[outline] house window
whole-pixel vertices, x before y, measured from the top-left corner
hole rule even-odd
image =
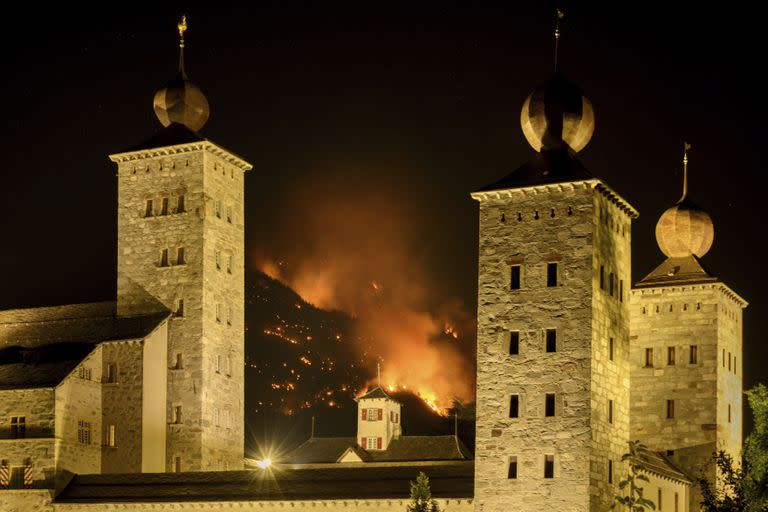
[[[610,296],[614,296],[614,290],[615,286],[614,285],[614,274],[612,271],[609,275],[609,292]]]
[[[668,359],[667,363],[670,367],[671,366],[675,365],[675,347],[668,347],[667,353],[668,357],[667,359]]]
[[[367,412],[367,421],[377,421],[382,419],[382,415],[383,411],[382,409],[372,408],[366,410]]]
[[[609,484],[613,484],[614,476],[613,460],[608,460],[608,482]]]
[[[698,362],[698,347],[695,345],[691,345],[690,348],[689,363],[692,364],[697,364]]]
[[[514,457],[510,457],[508,469],[508,479],[517,479],[517,457],[512,456]]]
[[[178,456],[174,458],[174,472],[178,473],[181,472],[181,457],[178,457]]]
[[[677,492],[675,492],[674,497],[674,510],[675,512],[679,512],[679,493]]]
[[[558,284],[558,263],[547,263],[547,287],[556,287]]]
[[[184,315],[184,299],[181,298],[176,300],[176,308],[174,314],[175,317],[183,317]]]
[[[225,368],[227,377],[228,376],[231,376],[231,358],[232,357],[228,356],[226,358],[226,368]]]
[[[546,329],[546,352],[556,352],[557,338],[556,329]]]
[[[722,349],[722,365],[724,368],[726,364],[725,355],[725,349]]]
[[[653,348],[646,348],[645,351],[645,361],[644,366],[647,367],[653,367]]]
[[[151,199],[147,199],[145,205],[145,211],[144,215],[145,217],[149,217],[153,216],[153,200]]]
[[[227,260],[227,264],[226,269],[227,273],[232,274],[233,262],[233,255],[229,254]]]
[[[116,445],[116,425],[112,424],[111,423],[108,427],[108,446],[111,447],[115,447]]]
[[[226,219],[228,223],[232,223],[232,209],[229,205],[226,210]]]
[[[675,401],[673,400],[667,400],[666,403],[666,418],[669,419],[673,419],[675,416]]]
[[[619,280],[619,298],[620,302],[623,302],[623,280]]]
[[[658,488],[657,498],[657,502],[658,506],[657,510],[661,512],[663,510],[662,507],[662,489],[660,488]]]
[[[177,257],[176,264],[178,265],[182,265],[186,264],[185,253],[185,248],[183,247],[178,247],[177,250]]]
[[[736,373],[736,356],[734,356],[733,359],[733,371],[735,375]]]
[[[547,393],[545,396],[545,416],[550,417],[555,416],[555,394]]]
[[[612,361],[614,360],[614,338],[610,336],[609,341],[609,360]]]
[[[87,445],[91,443],[91,426],[90,422],[79,420],[78,423],[77,437],[78,443]]]
[[[382,438],[380,437],[367,437],[369,438],[365,438],[367,442],[367,449],[370,450],[381,449],[382,443]]]
[[[174,423],[179,424],[183,423],[182,422],[182,407],[183,406],[179,405],[174,407]]]
[[[519,355],[519,342],[520,336],[518,331],[511,331],[510,334],[509,355]]]
[[[107,363],[105,370],[105,377],[104,382],[109,383],[117,383],[117,376],[116,365],[113,363]]]
[[[510,400],[510,405],[509,418],[519,418],[519,395],[511,395]]]
[[[169,266],[168,253],[168,249],[162,249],[161,254],[159,266],[162,267],[167,267]]]
[[[521,265],[511,265],[510,289],[516,290],[521,288]]]
[[[731,368],[731,353],[728,353],[728,369],[730,372]]]
[[[614,405],[613,400],[609,400],[608,403],[608,422],[612,424],[613,422],[613,417]]]
[[[184,213],[185,211],[185,196],[180,194],[177,198],[176,214],[177,213]]]
[[[183,367],[183,360],[182,353],[176,353],[176,357],[175,362],[174,369],[182,369]]]
[[[163,197],[161,201],[161,208],[160,215],[164,216],[168,214],[169,200],[167,197]]]
[[[545,455],[544,474],[544,478],[550,479],[554,477],[554,455]]]
[[[10,424],[11,433],[11,438],[17,439],[26,437],[26,420],[25,416],[12,416]]]

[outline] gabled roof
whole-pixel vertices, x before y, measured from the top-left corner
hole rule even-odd
[[[294,464],[333,463],[338,461],[350,450],[354,451],[363,462],[403,462],[467,460],[472,459],[472,455],[460,439],[452,435],[441,436],[400,436],[391,440],[386,450],[365,450],[359,447],[355,438],[324,438],[314,437],[309,439],[279,460],[280,463]]]
[[[566,150],[557,150],[553,151],[543,151],[537,154],[528,162],[501,179],[481,188],[476,192],[510,189],[538,185],[569,182],[593,179],[594,177],[576,157],[573,152]]]
[[[280,501],[317,500],[369,500],[378,499],[409,500],[410,484],[422,470],[429,477],[432,495],[439,499],[472,499],[474,486],[474,464],[470,462],[445,463],[384,466],[380,465],[347,466],[343,464],[301,468],[281,467],[277,469],[209,472],[76,475],[55,499],[56,503],[115,503],[138,502],[146,503],[189,502]],[[350,510],[354,509],[354,503],[350,503]]]
[[[674,480],[689,485],[693,482],[665,456],[661,453],[652,451],[647,449],[641,449],[639,455],[647,472],[650,472],[662,477]]]
[[[388,399],[393,401],[399,403],[399,402],[388,394],[384,389],[377,385],[377,386],[369,390],[363,395],[354,399],[357,401],[364,399],[372,399],[376,398],[381,399]]]
[[[25,389],[47,387],[55,387],[95,348],[95,343],[64,342],[29,348],[14,346],[0,350],[0,390],[15,389]]]
[[[696,256],[690,254],[690,256],[675,258],[668,258],[657,267],[650,273],[636,284],[636,287],[642,287],[672,285],[687,284],[696,284],[719,281],[716,277],[711,276],[704,268]]]

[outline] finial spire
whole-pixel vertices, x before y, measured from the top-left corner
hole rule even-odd
[[[560,28],[560,24],[565,15],[564,11],[560,8],[556,8],[555,25],[554,35],[555,39],[554,57],[555,71],[559,70],[558,69],[558,57],[559,41],[561,33]]]
[[[681,202],[686,199],[687,195],[688,183],[688,175],[687,177],[688,171],[687,172],[688,164],[688,152],[692,147],[688,142],[684,142],[683,170],[684,171],[683,182],[683,191],[682,196],[679,202]]]
[[[381,377],[380,368],[380,364],[381,363],[377,362],[377,383],[378,387],[381,387]]]
[[[179,71],[182,75],[186,76],[185,72],[184,63],[184,49],[185,45],[184,34],[188,28],[187,22],[186,15],[182,15],[181,19],[177,25],[179,36],[179,46],[180,50],[179,57]]]

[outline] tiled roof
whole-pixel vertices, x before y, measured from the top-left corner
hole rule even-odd
[[[357,398],[357,400],[363,399],[380,398],[388,399],[397,402],[397,401],[388,394],[384,389],[377,385],[377,386],[369,390],[363,395]]]
[[[654,473],[660,476],[674,480],[691,485],[691,480],[667,458],[663,454],[646,449],[640,451],[640,457],[645,467],[646,471]]]
[[[543,151],[536,154],[532,160],[518,168],[500,180],[481,188],[478,192],[519,188],[529,186],[569,182],[593,179],[594,177],[583,165],[572,152],[565,150],[558,150],[554,151]]]
[[[474,466],[472,462],[458,462],[415,465],[357,465],[353,467],[343,464],[301,468],[285,467],[242,471],[136,474],[76,475],[54,501],[61,503],[82,503],[244,501],[367,499],[409,499],[410,484],[421,470],[429,477],[432,494],[435,498],[456,498],[471,499],[473,495]]]
[[[691,255],[686,257],[672,258],[668,258],[657,267],[650,273],[636,284],[637,287],[662,286],[668,285],[691,284],[696,284],[710,282],[716,282],[717,278],[712,276],[705,270],[696,256]]]
[[[468,460],[472,458],[471,454],[464,444],[456,437],[451,434],[441,436],[401,436],[392,440],[386,450],[365,450],[358,447],[356,451],[362,460],[368,462],[398,462],[431,461]],[[289,464],[333,463],[338,461],[341,456],[351,447],[357,447],[357,440],[353,438],[330,438],[312,437],[282,458],[279,462]]]
[[[57,386],[93,349],[96,343],[57,343],[31,348],[26,348],[15,346],[0,350],[0,390],[13,389],[25,389]]]

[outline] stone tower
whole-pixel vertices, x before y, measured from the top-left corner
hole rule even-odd
[[[471,194],[479,203],[479,251],[475,503],[479,511],[603,511],[610,507],[629,435],[629,303],[631,222],[638,212],[602,181],[593,177],[574,155],[590,141],[594,126],[593,106],[577,87],[557,73],[526,98],[521,116],[522,131],[537,153],[534,159],[499,181]]]
[[[702,471],[714,480],[715,472],[710,459],[715,450],[724,450],[738,459],[742,443],[742,311],[748,304],[726,285],[705,270],[699,260],[711,247],[715,234],[710,216],[687,197],[687,150],[684,159],[684,180],[683,195],[679,202],[663,214],[656,227],[657,241],[667,259],[636,285],[631,294],[631,437],[642,441],[652,450],[667,452],[669,458],[691,477],[697,477]],[[699,487],[694,485],[689,504],[690,510],[696,510],[700,501]]]
[[[192,471],[241,468],[244,442],[243,425],[244,275],[244,173],[252,167],[239,157],[198,134],[208,117],[208,103],[200,90],[188,80],[184,69],[183,52],[186,23],[184,19],[178,26],[181,42],[178,76],[155,95],[154,109],[164,128],[143,144],[109,157],[118,167],[118,313],[123,316],[152,311],[170,311],[172,316],[169,325],[167,363],[168,375],[166,467],[168,471]]]

